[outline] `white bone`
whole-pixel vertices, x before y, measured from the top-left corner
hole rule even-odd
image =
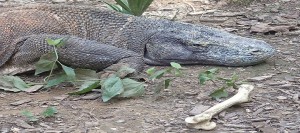
[[[236,94],[232,97],[226,100],[221,103],[215,105],[202,113],[201,114],[190,117],[187,117],[185,120],[186,123],[189,127],[197,129],[210,130],[214,129],[216,127],[216,123],[210,121],[213,116],[230,107],[233,105],[242,103],[250,101],[249,100],[249,96],[250,92],[254,89],[254,86],[246,84],[244,84],[240,86],[238,90],[238,93]]]

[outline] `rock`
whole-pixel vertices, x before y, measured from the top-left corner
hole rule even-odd
[[[52,0],[53,3],[63,3],[67,2],[67,0]]]
[[[24,121],[20,119],[17,119],[15,122],[16,125],[23,128],[27,129],[31,129],[36,128],[30,125]]]
[[[4,94],[0,94],[0,98],[3,98],[7,95]]]
[[[111,128],[111,130],[115,131],[119,130],[116,128]]]
[[[273,74],[270,75],[262,76],[250,78],[247,80],[251,82],[263,81],[271,78],[275,75]]]
[[[126,121],[122,119],[115,121],[118,123],[124,123]]]
[[[288,98],[284,96],[278,96],[277,99],[282,100],[286,100]]]
[[[250,32],[255,33],[261,33],[276,32],[280,32],[285,33],[283,32],[288,32],[292,29],[294,29],[294,26],[284,25],[282,25],[272,26],[266,23],[258,23],[255,25],[251,26],[250,31]]]
[[[299,96],[300,98],[299,94],[293,94],[293,100],[295,101],[299,101]]]
[[[1,133],[9,133],[9,128],[7,127],[2,127],[0,130]]]
[[[165,132],[170,132],[172,129],[172,127],[167,127],[165,130]]]
[[[61,101],[69,97],[69,95],[60,95],[62,96],[58,96],[52,97],[56,100],[57,100]]]
[[[99,125],[99,124],[98,120],[97,122],[85,122],[85,126],[88,127],[94,127]]]
[[[244,110],[248,113],[249,113],[253,112],[249,109],[246,109]]]
[[[62,133],[64,131],[54,130],[47,130],[43,133]]]
[[[262,108],[257,109],[255,112],[253,112],[254,117],[255,116],[256,116],[260,113],[264,111],[264,109]]]
[[[40,123],[39,125],[45,128],[51,129],[52,127],[48,125],[45,123]]]
[[[36,128],[32,129],[25,129],[24,132],[29,133],[37,133],[42,132],[44,131],[40,128]]]
[[[32,86],[24,90],[24,91],[29,93],[38,91],[40,89],[45,86],[43,85],[36,85]]]
[[[99,93],[89,93],[91,94],[86,94],[86,95],[80,98],[80,99],[85,100],[94,100],[101,97],[101,94]]]
[[[24,99],[22,100],[17,101],[9,104],[13,106],[18,106],[23,104],[26,103],[31,102],[31,99]]]
[[[198,94],[200,92],[196,91],[188,91],[184,92],[185,94],[185,95],[189,96],[193,96]]]
[[[12,127],[11,130],[13,133],[20,133],[21,129],[20,128]]]

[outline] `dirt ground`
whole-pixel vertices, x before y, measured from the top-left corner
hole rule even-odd
[[[264,63],[259,65],[247,67],[217,67],[221,70],[221,75],[229,77],[234,71],[240,78],[240,80],[246,80],[252,78],[257,79],[249,83],[255,86],[255,90],[251,94],[251,102],[232,107],[213,117],[213,119],[217,124],[217,128],[211,131],[206,131],[191,129],[186,126],[184,119],[190,115],[192,110],[196,107],[200,107],[211,106],[224,100],[217,101],[209,98],[208,95],[215,89],[213,85],[199,86],[197,76],[199,72],[215,67],[216,66],[185,66],[184,77],[175,79],[172,83],[170,89],[162,91],[160,99],[154,100],[152,85],[147,86],[147,91],[144,96],[132,99],[116,99],[104,104],[99,98],[92,100],[84,100],[84,96],[67,96],[66,94],[74,90],[73,88],[61,86],[48,90],[43,90],[33,93],[16,93],[0,92],[0,130],[2,133],[11,132],[38,132],[57,133],[64,132],[103,133],[138,133],[142,132],[149,133],[171,132],[182,133],[205,132],[211,133],[230,132],[258,132],[271,133],[275,132],[290,133],[300,133],[300,75],[299,71],[300,61],[299,47],[300,43],[300,1],[296,0],[282,0],[256,1],[248,5],[226,4],[226,1],[192,0],[176,1],[166,0],[162,1],[156,0],[146,14],[149,16],[162,17],[174,20],[198,24],[202,24],[223,29],[233,33],[248,37],[261,39],[271,44],[277,49],[276,56]],[[43,119],[35,123],[27,122],[25,117],[20,114],[23,110],[27,110],[37,114],[43,111],[47,106],[55,106],[59,112],[52,118]],[[15,106],[11,104],[16,102],[21,102]],[[231,95],[235,93],[230,89]],[[74,4],[83,4],[81,2]]]

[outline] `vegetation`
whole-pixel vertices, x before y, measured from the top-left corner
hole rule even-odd
[[[180,64],[179,64],[175,62],[171,62],[170,65],[172,66],[161,70],[156,70],[156,68],[154,67],[152,67],[146,70],[146,72],[149,76],[149,79],[153,82],[155,83],[154,92],[156,93],[154,93],[157,97],[161,92],[161,91],[168,88],[172,80],[178,77],[182,76],[182,72],[181,70],[183,69]],[[164,77],[164,75],[166,74],[170,74],[170,76],[169,77]],[[157,81],[158,80],[162,78],[164,78],[163,80]]]
[[[23,111],[22,112],[21,114],[25,116],[28,120],[28,121],[32,122],[36,122],[40,119],[43,118],[41,119],[52,117],[58,112],[56,108],[55,107],[51,107],[51,106],[47,108],[40,114],[42,117],[35,116],[33,113],[27,110]]]
[[[153,1],[154,0],[116,0],[114,1],[118,4],[112,4],[105,2],[108,6],[110,8],[116,11],[137,16],[141,16],[143,13],[150,5]]]
[[[237,84],[238,76],[235,74],[233,74],[230,78],[226,78],[217,76],[218,71],[219,73],[218,69],[215,68],[211,69],[210,69],[203,72],[199,73],[198,80],[199,78],[199,84],[204,86],[207,81],[211,81],[214,85],[214,86],[218,88],[217,90],[213,91],[210,95],[211,97],[215,99],[219,99],[223,97],[228,97],[228,92],[225,90],[231,87],[235,89],[238,89]],[[216,83],[220,83],[221,84],[221,88],[218,84]]]

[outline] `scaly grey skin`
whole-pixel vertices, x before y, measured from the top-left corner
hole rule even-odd
[[[274,49],[268,44],[262,41],[241,37],[216,29],[204,26],[163,20],[154,20],[141,17],[137,17],[126,15],[103,9],[89,7],[58,5],[27,5],[19,7],[9,7],[0,9],[0,57],[0,74],[14,74],[27,71],[34,69],[34,65],[38,60],[40,56],[53,50],[52,46],[48,46],[45,40],[48,38],[54,39],[61,38],[65,38],[65,45],[58,49],[59,59],[64,64],[74,67],[87,68],[96,70],[100,70],[113,68],[119,64],[126,64],[138,71],[142,70],[144,63],[152,65],[167,65],[173,61],[183,64],[203,64],[233,66],[244,66],[253,65],[262,62],[274,54]]]
[[[260,63],[264,61],[273,55],[275,51],[270,45],[263,41],[254,39],[247,38],[239,36],[217,29],[201,25],[195,25],[184,23],[179,23],[167,21],[160,21],[161,27],[156,29],[157,34],[152,37],[148,44],[146,44],[146,50],[145,55],[147,63],[157,65],[161,64],[163,65],[167,64],[171,61],[177,62],[181,64],[204,64],[213,65],[236,66],[245,66],[254,65]]]

